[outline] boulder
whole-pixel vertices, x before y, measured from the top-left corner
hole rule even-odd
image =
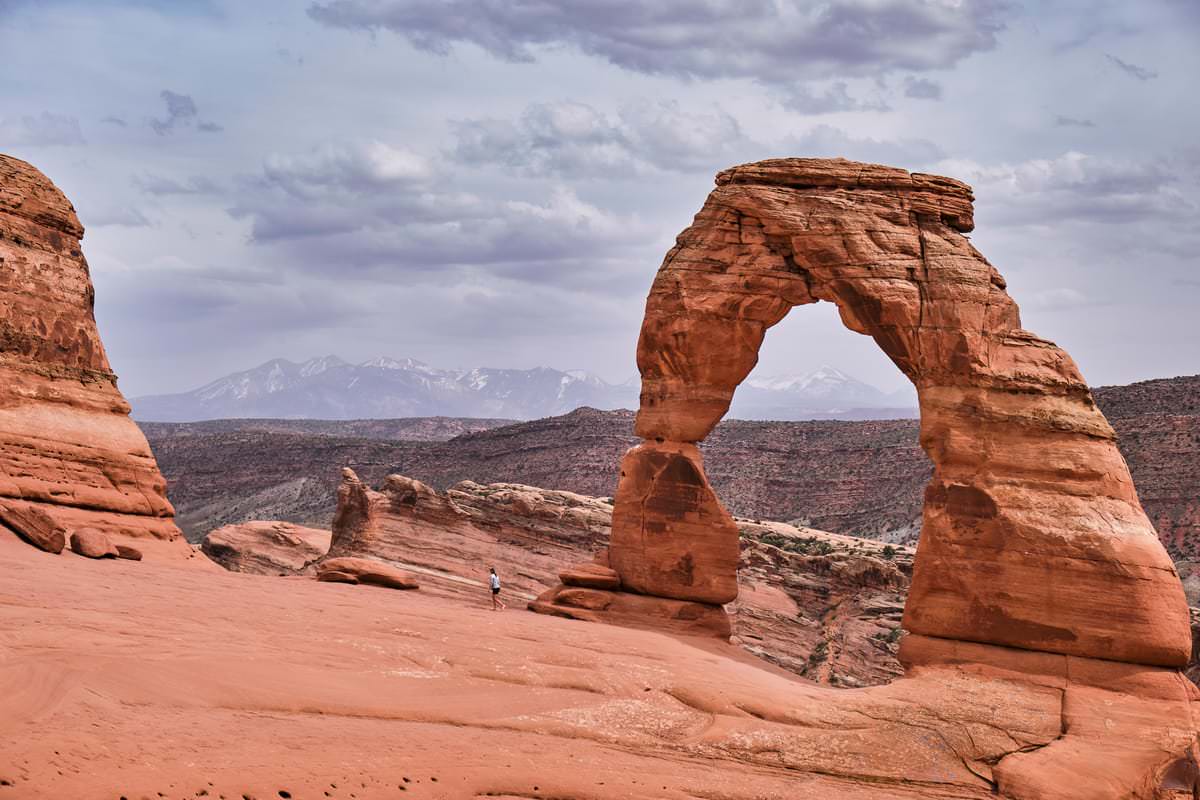
[[[207,534],[201,544],[202,553],[229,571],[268,575],[283,575],[298,574],[327,553],[330,546],[331,535],[329,531],[278,521],[252,521],[224,526]]]
[[[625,592],[575,586],[563,586],[550,589],[529,604],[530,611],[592,622],[603,622],[637,628],[642,628],[684,635],[711,637],[727,640],[731,637],[731,625],[729,617],[719,605],[641,595]]]
[[[118,558],[127,560],[140,561],[144,558],[141,550],[133,547],[120,544],[115,544]]]
[[[66,543],[66,533],[63,527],[50,515],[40,508],[28,506],[10,506],[0,502],[0,524],[10,529],[27,542],[47,552],[57,554],[62,552]]]
[[[70,539],[71,549],[76,553],[91,558],[116,558],[120,556],[118,548],[104,532],[91,528],[85,528],[72,532]]]
[[[359,583],[396,589],[407,590],[420,588],[417,581],[411,574],[384,563],[364,558],[348,557],[339,557],[323,561],[317,568],[317,580],[324,581]]]
[[[0,499],[7,508],[37,508],[64,529],[94,528],[114,537],[146,537],[172,543],[172,547],[155,547],[152,552],[186,559],[192,551],[173,522],[174,511],[166,496],[166,484],[142,433],[129,417],[129,406],[119,391],[96,326],[93,311],[95,295],[81,247],[83,229],[69,201],[45,175],[23,161],[0,154]],[[31,538],[38,547],[56,546],[57,536],[45,541]]]
[[[605,565],[590,563],[583,563],[559,572],[558,576],[563,585],[608,590],[616,590],[620,588],[620,579],[615,570]]]

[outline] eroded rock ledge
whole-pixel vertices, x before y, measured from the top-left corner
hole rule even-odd
[[[603,562],[611,527],[612,506],[606,500],[522,485],[463,482],[442,493],[403,476],[390,477],[380,491],[371,490],[350,470],[344,470],[338,517],[338,555],[328,556],[332,533],[282,522],[247,522],[216,529],[205,538],[203,551],[228,570],[265,575],[309,575],[349,554],[409,571],[422,583],[422,591],[486,605],[486,568],[495,564],[503,578],[505,600],[532,601],[563,579],[573,590],[552,613],[576,619],[597,619],[596,608],[614,599],[635,609],[638,599],[612,591],[621,588],[614,571],[594,562],[564,570],[562,565],[595,555]],[[625,620],[629,626],[723,636],[753,654],[820,683],[853,687],[884,683],[902,673],[896,657],[901,612],[912,569],[913,549],[774,522],[739,519],[740,542],[739,597],[730,618],[701,607],[699,616],[670,623],[650,596]],[[602,618],[611,619],[618,608],[604,608]],[[706,619],[718,627],[705,630]]]

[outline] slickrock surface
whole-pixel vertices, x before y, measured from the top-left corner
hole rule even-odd
[[[639,594],[698,601],[711,600],[709,587],[730,582],[733,568],[718,558],[715,537],[696,540],[689,519],[712,516],[709,488],[698,459],[670,474],[653,468],[657,453],[685,448],[708,435],[728,409],[734,391],[753,369],[764,334],[794,306],[825,300],[836,304],[847,328],[871,336],[917,388],[921,411],[921,443],[935,469],[925,496],[922,532],[904,619],[905,630],[925,636],[1149,665],[1183,667],[1191,651],[1188,611],[1179,577],[1142,509],[1114,433],[1068,354],[1024,329],[1002,277],[961,233],[972,230],[971,188],[955,180],[841,160],[781,159],[736,167],[717,175],[717,187],[664,260],[649,294],[638,349],[643,392],[634,432],[648,441],[624,459],[614,516],[610,560],[623,582]]]
[[[569,616],[591,619],[588,608],[606,596],[591,590],[617,590],[615,571],[598,565],[567,566],[603,553],[608,545],[612,506],[602,500],[513,484],[482,485],[466,482],[443,494],[396,475],[378,492],[371,491],[351,473],[344,477],[341,524],[352,527],[329,560],[341,562],[337,553],[369,556],[414,574],[429,592],[464,599],[487,599],[486,569],[496,565],[504,585],[502,598],[521,607],[564,580],[571,585]],[[902,672],[896,657],[904,595],[912,572],[913,549],[776,523],[738,520],[740,535],[739,601],[731,607],[732,641],[753,654],[819,682],[848,687],[885,683]],[[274,522],[257,522],[220,529],[207,538],[203,550],[228,569],[265,575],[306,574],[329,547],[331,533]],[[718,627],[715,632],[730,637],[729,620],[707,615]],[[684,620],[679,629],[704,629],[705,619]],[[629,624],[648,624],[635,613],[625,620]],[[650,627],[665,623],[661,615]]]
[[[253,521],[224,527],[207,534],[201,547],[203,553],[227,570],[266,575],[281,575],[298,574],[329,551],[331,535],[330,531],[300,526],[280,521]]]
[[[729,645],[512,611],[491,612],[484,596],[471,603],[421,592],[372,591],[353,586],[184,569],[161,562],[96,561],[47,555],[0,533],[0,781],[0,796],[30,800],[103,797],[312,798],[652,798],[887,800],[1002,797],[1047,800],[1112,800],[1129,797],[1191,797],[1195,765],[1184,751],[1194,735],[1188,690],[1175,672],[974,645],[952,645],[926,665],[939,642],[914,642],[910,675],[888,686],[846,692],[818,687],[765,665]]]
[[[24,162],[0,154],[0,503],[17,513],[30,510],[48,515],[68,533],[84,527],[96,529],[121,542],[155,541],[146,552],[183,559],[193,555],[173,522],[173,510],[165,495],[166,486],[143,434],[128,417],[129,407],[118,389],[93,318],[94,295],[86,262],[79,246],[84,232],[69,201],[45,176]]]

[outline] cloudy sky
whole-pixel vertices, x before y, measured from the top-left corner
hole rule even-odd
[[[1068,348],[1094,385],[1200,372],[1200,137],[1200,46],[1200,4],[1195,0],[1028,3],[978,0],[409,0],[0,0],[0,150],[37,164],[72,198],[87,229],[84,246],[93,270],[102,335],[127,395],[183,390],[276,356],[414,357],[438,366],[581,367],[614,381],[629,377],[645,293],[666,249],[699,207],[720,168],[769,156],[842,156],[951,175],[974,184],[977,199],[975,243],[1004,274],[1030,328]],[[889,390],[904,380],[867,338],[850,334],[822,304],[798,309],[767,339],[759,374],[799,373],[828,363]]]

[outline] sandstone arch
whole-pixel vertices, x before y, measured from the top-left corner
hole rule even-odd
[[[624,591],[712,607],[736,597],[737,530],[707,483],[696,446],[726,413],[735,389],[753,368],[766,330],[795,306],[823,300],[836,303],[847,327],[871,336],[917,387],[921,411],[921,443],[934,464],[912,586],[905,612],[905,628],[919,635],[1152,665],[1182,666],[1191,652],[1188,613],[1178,577],[1143,511],[1113,433],[1073,361],[1059,347],[1021,328],[1019,312],[1001,276],[962,234],[973,230],[971,187],[955,180],[843,160],[783,159],[744,165],[722,172],[704,206],[667,255],[650,291],[637,352],[643,392],[635,432],[647,441],[628,452],[622,464],[609,558]],[[563,611],[559,593],[550,592],[542,609]]]

